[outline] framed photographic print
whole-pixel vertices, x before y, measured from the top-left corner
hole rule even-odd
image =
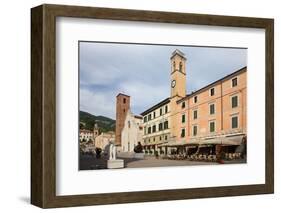
[[[31,153],[31,203],[42,208],[139,202],[273,193],[274,187],[274,45],[273,33],[274,25],[273,19],[207,15],[133,10],[56,5],[42,5],[31,9],[31,82],[32,130]]]

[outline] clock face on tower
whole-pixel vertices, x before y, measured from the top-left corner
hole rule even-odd
[[[171,85],[172,88],[174,88],[176,84],[176,81],[174,80],[172,80]]]

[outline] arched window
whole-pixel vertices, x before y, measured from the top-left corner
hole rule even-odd
[[[173,70],[174,72],[176,68],[176,64],[174,60],[173,65]]]
[[[182,62],[180,62],[179,67],[179,71],[182,72]]]

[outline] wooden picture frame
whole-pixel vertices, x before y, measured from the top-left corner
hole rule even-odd
[[[31,9],[31,120],[31,204],[44,208],[108,204],[142,202],[214,197],[261,194],[274,193],[274,23],[273,19],[209,15],[133,10],[55,5],[42,5]],[[118,20],[186,24],[256,28],[265,29],[266,39],[265,43],[266,45],[266,74],[266,118],[265,122],[266,126],[265,173],[265,184],[236,186],[228,186],[201,188],[148,191],[78,195],[60,196],[56,196],[56,79],[56,17],[88,18]]]

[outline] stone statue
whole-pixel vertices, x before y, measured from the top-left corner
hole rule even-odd
[[[112,143],[114,142],[110,142],[109,153],[109,160],[116,160],[116,146]]]
[[[124,168],[124,160],[122,159],[116,159],[117,151],[117,149],[113,141],[110,141],[109,144],[109,160],[107,160],[107,168],[109,169],[113,169]]]

